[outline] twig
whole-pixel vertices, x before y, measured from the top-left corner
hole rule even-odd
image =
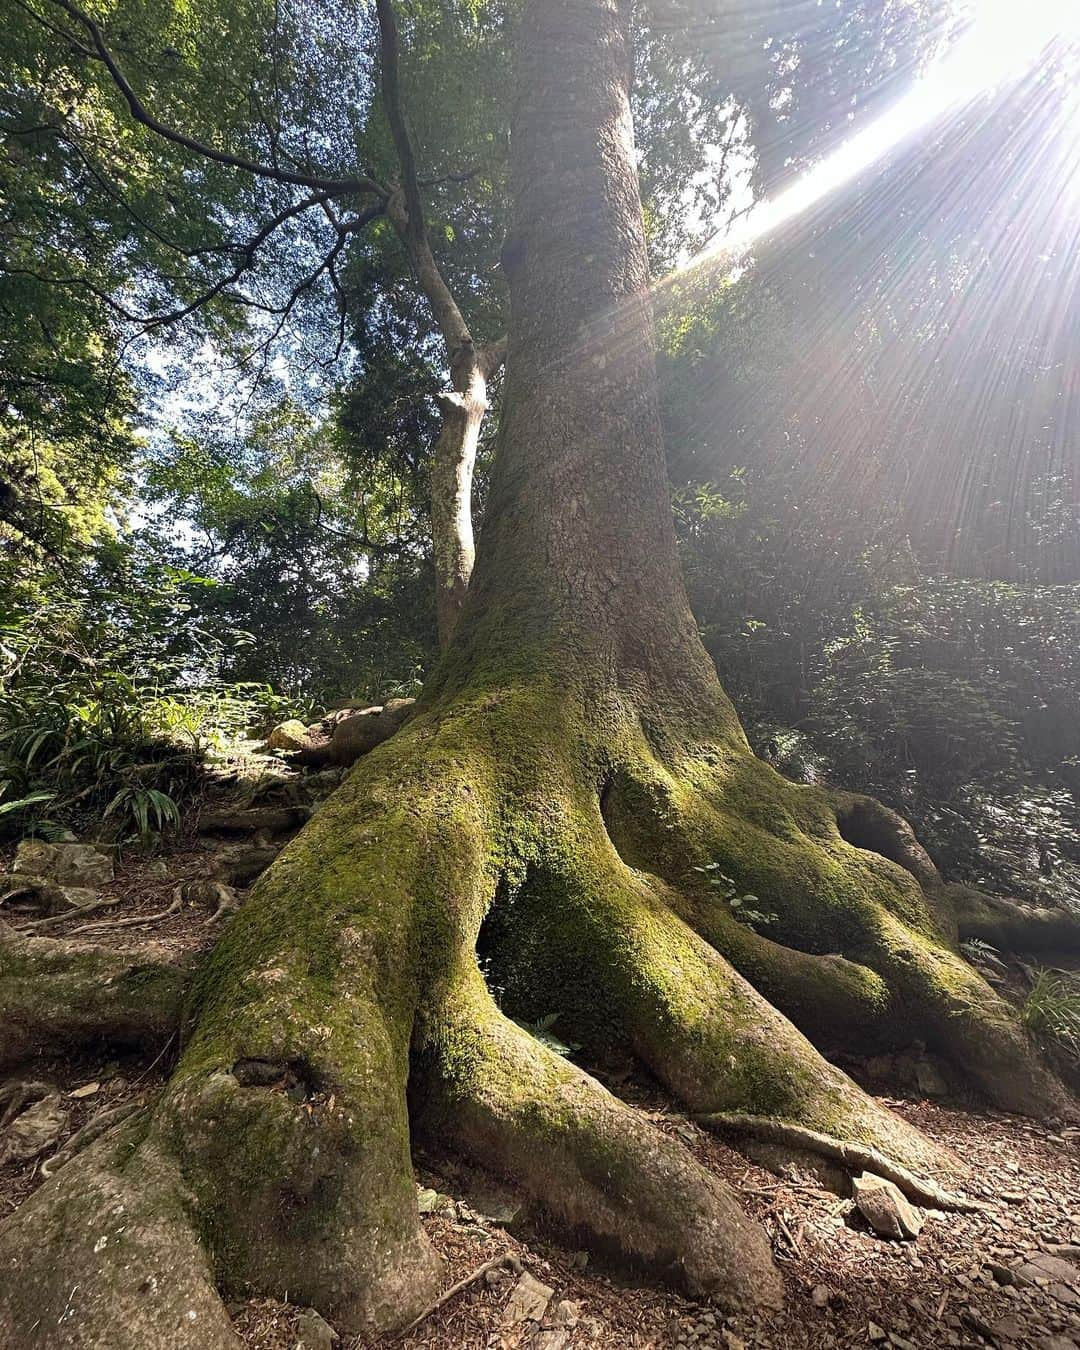
[[[132,1088],[137,1087],[152,1071],[165,1055],[169,1049],[173,1041],[177,1039],[178,1032],[173,1032],[157,1055],[143,1071],[141,1075],[131,1083]]]
[[[796,1258],[801,1259],[802,1253],[801,1248],[798,1242],[791,1232],[785,1220],[781,1211],[777,1209],[776,1214],[776,1219]]]
[[[506,1266],[519,1273],[522,1268],[521,1263],[517,1256],[510,1252],[506,1252],[484,1263],[475,1269],[472,1273],[460,1280],[443,1293],[399,1333],[404,1336],[410,1333],[419,1325],[458,1294],[478,1281],[490,1271]]]

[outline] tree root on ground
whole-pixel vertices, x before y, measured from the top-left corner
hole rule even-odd
[[[73,940],[16,935],[0,934],[0,1025],[5,1030],[0,1042],[0,1068],[15,1065],[35,1055],[97,1044],[108,1044],[136,1048],[155,1048],[163,1044],[179,1027],[183,1002],[193,977],[192,960],[152,943],[128,948],[105,948]]]
[[[781,1289],[766,1236],[691,1152],[522,1029],[497,1007],[484,977],[516,1017],[563,1013],[569,1034],[621,1040],[689,1110],[712,1125],[879,1173],[925,1204],[962,1204],[930,1176],[962,1175],[962,1165],[860,1090],[789,1021],[819,1006],[817,1027],[850,1053],[888,1034],[932,1039],[985,1088],[999,1072],[997,1100],[1064,1113],[1068,1098],[1006,1006],[956,954],[917,881],[897,864],[842,838],[835,795],[788,785],[736,744],[651,751],[637,723],[611,722],[586,764],[565,701],[528,687],[455,701],[450,712],[417,717],[367,757],[263,876],[197,975],[190,1000],[191,1037],[155,1109],[92,1144],[59,1170],[0,1232],[0,1270],[21,1273],[0,1286],[0,1338],[14,1350],[236,1346],[217,1296],[277,1295],[314,1306],[348,1335],[408,1326],[437,1296],[441,1267],[419,1223],[410,1153],[410,1119],[425,1141],[513,1179],[545,1220],[595,1249],[729,1305],[775,1302]],[[0,943],[0,1002],[41,1035],[79,1042],[106,1025],[146,1038],[145,987],[172,991],[156,1000],[159,1034],[173,1028],[186,979],[165,962],[20,936]],[[768,940],[738,921],[727,896],[707,884],[718,864],[770,919]],[[114,1237],[129,1285],[148,1292],[142,1311],[77,1292],[111,1287]],[[132,1225],[130,1238],[88,1217],[121,1205]],[[151,1313],[175,1338],[148,1335]]]
[[[682,1143],[665,1135],[580,1070],[527,1034],[497,1010],[475,966],[464,974],[427,1020],[419,1042],[429,1057],[416,1092],[418,1129],[433,1147],[452,1148],[486,1169],[513,1178],[541,1215],[565,1234],[625,1263],[667,1276],[696,1296],[713,1296],[729,1306],[778,1303],[781,1290],[764,1233],[745,1218],[728,1189],[694,1159]]]
[[[699,1114],[693,1117],[697,1123],[722,1136],[737,1139],[752,1139],[790,1149],[798,1153],[810,1153],[840,1164],[849,1172],[869,1171],[894,1183],[909,1199],[923,1206],[960,1212],[972,1212],[984,1207],[980,1203],[946,1191],[931,1180],[920,1177],[875,1149],[772,1118],[733,1112]]]

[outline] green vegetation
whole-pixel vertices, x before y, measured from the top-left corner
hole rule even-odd
[[[1025,1025],[1038,1034],[1049,1038],[1075,1058],[1080,1059],[1080,989],[1075,980],[1055,971],[1041,969],[1036,972],[1031,988],[1021,1008],[1021,1016]]]

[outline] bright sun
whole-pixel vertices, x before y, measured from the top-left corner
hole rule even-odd
[[[1075,57],[1074,47],[1080,40],[1080,0],[975,0],[964,32],[893,107],[851,137],[777,197],[759,202],[734,231],[724,230],[684,266],[693,267],[723,255],[735,254],[811,207],[873,165],[909,137],[971,99],[1025,73],[1035,66],[1050,44],[1065,44]],[[1047,135],[1076,135],[1075,127],[1059,126],[1047,129]]]

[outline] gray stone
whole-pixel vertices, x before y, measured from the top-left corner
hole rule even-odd
[[[893,1183],[872,1173],[866,1172],[853,1179],[854,1197],[857,1208],[879,1235],[896,1239],[914,1239],[919,1235],[925,1222],[925,1216],[914,1208]]]
[[[67,1126],[70,1118],[59,1094],[54,1093],[43,1098],[22,1112],[11,1122],[0,1141],[0,1165],[10,1162],[26,1162],[55,1147]]]
[[[17,875],[43,878],[64,887],[85,888],[97,888],[113,880],[114,873],[112,858],[88,844],[72,843],[48,843],[38,840],[24,840],[18,847],[12,871]]]
[[[299,1346],[304,1350],[332,1350],[339,1338],[334,1330],[317,1311],[310,1309],[300,1314],[297,1320],[297,1330],[299,1337]]]
[[[552,1287],[545,1285],[526,1271],[520,1277],[512,1290],[502,1317],[503,1325],[512,1325],[524,1321],[542,1322],[553,1293]]]

